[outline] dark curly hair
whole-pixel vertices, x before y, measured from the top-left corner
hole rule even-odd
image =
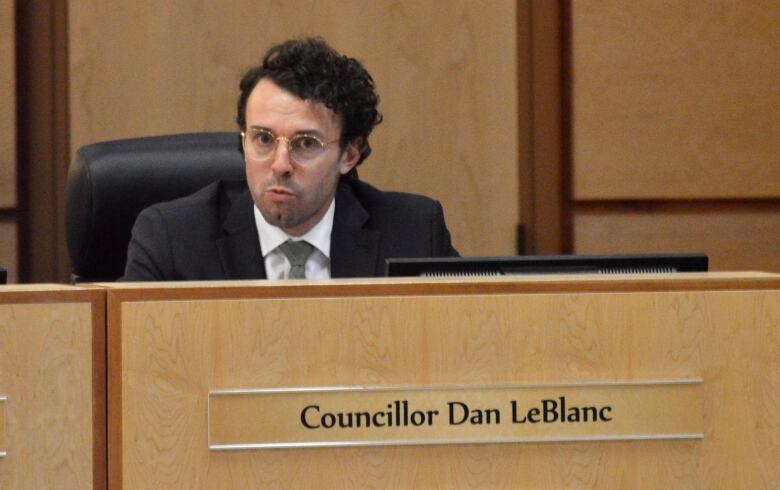
[[[241,79],[236,121],[241,130],[246,130],[246,103],[252,91],[260,80],[267,77],[280,87],[302,99],[322,103],[338,116],[342,124],[340,143],[342,149],[357,138],[363,139],[359,164],[372,152],[367,139],[374,127],[382,121],[382,116],[377,109],[380,97],[376,94],[373,79],[358,60],[340,54],[326,43],[324,39],[318,37],[289,40],[270,48],[266,54],[261,65],[249,69]]]

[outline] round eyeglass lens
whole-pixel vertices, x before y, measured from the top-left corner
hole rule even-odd
[[[267,131],[249,131],[247,135],[249,146],[256,158],[266,158],[274,151],[277,141],[273,134]]]
[[[306,162],[311,161],[322,155],[326,149],[326,145],[316,137],[309,135],[297,135],[289,140],[289,149],[291,157],[297,161],[302,162]]]

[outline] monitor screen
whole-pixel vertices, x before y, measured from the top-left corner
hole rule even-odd
[[[386,259],[386,276],[391,277],[409,276],[430,277],[472,277],[532,274],[569,274],[586,273],[609,274],[662,273],[689,272],[706,272],[708,268],[708,257],[704,254],[650,254],[646,255],[550,255],[498,257],[467,257]]]
[[[7,280],[7,275],[6,270],[2,267],[0,265],[0,284],[6,284]]]

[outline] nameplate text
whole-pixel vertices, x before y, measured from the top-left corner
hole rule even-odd
[[[208,399],[209,447],[213,450],[229,450],[298,447],[386,445],[628,440],[647,439],[702,439],[702,386],[699,380],[678,381],[620,382],[522,386],[411,387],[405,388],[321,388],[225,390],[211,391]]]

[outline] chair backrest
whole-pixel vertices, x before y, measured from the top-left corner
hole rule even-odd
[[[245,179],[244,162],[240,147],[241,142],[238,133],[197,133],[140,138],[103,142],[85,146],[78,150],[76,157],[69,170],[66,194],[66,235],[73,282],[114,281],[123,274],[131,229],[140,211],[153,204],[186,196],[216,180],[225,179]]]

